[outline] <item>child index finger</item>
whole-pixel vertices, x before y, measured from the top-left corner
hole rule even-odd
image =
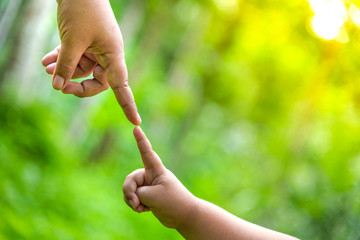
[[[141,155],[144,166],[146,170],[150,170],[150,169],[156,172],[157,173],[161,173],[163,172],[165,168],[162,163],[160,158],[158,156],[152,149],[151,143],[150,142],[147,138],[145,134],[139,126],[135,127],[133,132]]]

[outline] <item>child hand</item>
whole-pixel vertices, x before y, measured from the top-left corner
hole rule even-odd
[[[272,240],[276,239],[293,240],[297,239],[290,236],[264,228],[241,219],[235,216],[215,205],[195,197],[190,193],[170,171],[165,168],[157,154],[153,151],[150,143],[140,128],[136,126],[134,133],[142,159],[145,168],[136,170],[126,177],[123,187],[125,202],[136,211],[140,213],[151,210],[155,216],[165,227],[174,228],[186,239],[191,240],[216,240],[220,239],[227,240],[255,239]]]
[[[157,154],[152,149],[151,144],[139,126],[134,129],[134,135],[137,142],[144,166],[144,169],[139,169],[127,176],[123,184],[124,200],[129,206],[139,213],[150,210],[165,227],[178,229],[184,221],[185,223],[197,200],[181,183],[174,174],[165,168]]]
[[[81,58],[71,78],[71,79],[75,79],[89,76],[92,72],[94,77],[93,79],[89,79],[82,81],[80,85],[77,83],[69,82],[66,86],[62,91],[63,93],[68,94],[73,94],[76,96],[81,97],[92,96],[97,94],[104,90],[109,89],[109,84],[107,80],[106,74],[106,70],[99,65],[94,55],[89,53],[84,53]],[[46,73],[53,75],[55,70],[56,65],[59,53],[61,49],[61,45],[55,48],[55,49],[44,56],[42,63],[46,68]],[[86,95],[85,92],[85,88],[86,89]]]

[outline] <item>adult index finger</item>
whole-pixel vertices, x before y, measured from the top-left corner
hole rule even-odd
[[[109,61],[106,69],[108,81],[114,93],[119,104],[122,108],[124,113],[130,122],[136,125],[141,125],[141,119],[138,113],[133,94],[130,87],[128,83],[128,75],[126,66],[125,62],[123,58],[118,56],[110,57],[106,60]]]

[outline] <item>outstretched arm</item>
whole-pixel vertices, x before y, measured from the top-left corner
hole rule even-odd
[[[296,238],[267,229],[243,220],[229,213],[217,206],[203,200],[197,198],[190,193],[170,171],[165,168],[157,154],[153,151],[150,143],[140,128],[136,127],[134,130],[134,135],[139,148],[144,166],[144,169],[138,169],[127,177],[123,186],[125,202],[137,212],[151,211],[159,219],[161,223],[167,227],[176,229],[185,239],[207,240],[218,239],[226,240],[257,239],[261,240],[274,239],[294,240]]]
[[[182,225],[177,228],[177,230],[185,239],[190,240],[220,239],[229,240],[241,239],[252,240],[295,240],[296,238],[250,223],[235,216],[215,205],[203,200],[198,199],[197,203],[191,214],[189,216],[189,221],[185,221]]]

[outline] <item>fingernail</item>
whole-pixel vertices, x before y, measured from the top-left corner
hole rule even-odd
[[[133,207],[131,208],[134,208],[134,204],[133,200],[129,200],[129,204]]]
[[[58,90],[62,90],[64,85],[64,78],[60,76],[56,75],[53,82],[53,87]]]
[[[140,124],[142,121],[142,120],[138,112],[137,115],[139,122]]]

